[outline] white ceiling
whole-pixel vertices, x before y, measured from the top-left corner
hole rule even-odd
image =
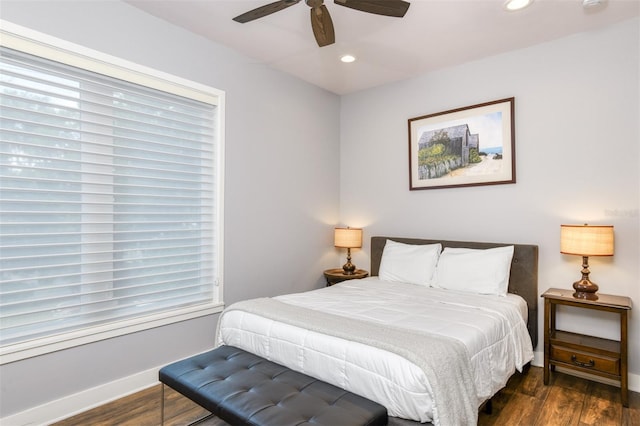
[[[602,5],[588,9],[582,8],[582,0],[537,0],[529,7],[517,12],[508,12],[503,9],[504,0],[409,0],[411,4],[405,18],[394,18],[365,13],[334,4],[332,0],[324,0],[335,26],[336,43],[322,48],[317,46],[311,29],[309,8],[303,1],[288,8],[254,21],[243,24],[232,21],[233,17],[276,0],[124,0],[129,4],[158,17],[221,44],[231,47],[272,67],[338,94],[345,94],[508,51],[537,44],[575,33],[597,29],[639,15],[640,0],[606,0]],[[341,63],[339,58],[347,53],[357,56],[357,61],[350,64]]]

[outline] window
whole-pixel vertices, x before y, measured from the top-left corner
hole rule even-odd
[[[173,77],[31,32],[24,38],[25,30],[3,23],[0,63],[0,345],[4,362],[125,333],[219,311],[222,268],[222,148],[223,92]]]

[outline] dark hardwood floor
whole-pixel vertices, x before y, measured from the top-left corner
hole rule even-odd
[[[550,386],[543,386],[542,369],[538,367],[533,367],[523,374],[516,373],[510,380],[506,387],[493,398],[493,414],[480,413],[478,425],[521,425],[525,426],[544,425],[575,425],[579,426],[592,425],[602,426],[609,425],[635,426],[640,425],[640,393],[630,392],[630,408],[622,407],[619,388],[591,381],[557,372],[552,374]],[[162,391],[161,386],[157,385],[140,392],[59,422],[55,426],[87,425],[114,426],[157,426],[161,424],[161,407]],[[208,414],[205,410],[168,388],[165,388],[165,425],[175,426],[188,424]],[[202,426],[225,426],[226,422],[214,418],[198,423]],[[415,422],[392,420],[389,425],[419,425]]]

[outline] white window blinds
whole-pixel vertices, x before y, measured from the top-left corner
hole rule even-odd
[[[0,75],[1,114],[0,181],[0,345],[5,346],[59,334],[194,307],[211,306],[219,301],[216,284],[219,277],[219,216],[220,206],[218,145],[219,105],[90,71],[1,46]]]

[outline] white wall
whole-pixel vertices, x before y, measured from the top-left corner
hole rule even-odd
[[[250,59],[143,13],[124,3],[112,1],[2,1],[2,19],[122,58],[226,91],[225,288],[225,301],[229,303],[250,297],[308,290],[323,285],[322,270],[334,266],[336,254],[332,246],[332,228],[338,221],[339,167],[339,98],[335,95],[255,63]],[[136,383],[147,384],[154,368],[212,347],[216,316],[210,316],[0,366],[0,418],[35,420],[55,416],[56,410],[73,410],[74,405],[91,403],[92,394],[101,399],[122,389],[133,391],[130,381],[120,386],[118,380],[138,376]],[[24,410],[28,412],[23,418],[15,415]]]
[[[367,235],[411,236],[473,241],[511,242],[537,244],[540,250],[539,277],[539,294],[551,287],[569,288],[580,276],[581,258],[559,254],[559,227],[566,223],[612,224],[615,228],[615,255],[611,258],[590,258],[591,279],[600,285],[600,292],[630,296],[636,304],[629,327],[630,371],[636,375],[635,388],[640,391],[640,312],[639,121],[639,21],[635,19],[602,30],[586,33],[421,76],[417,78],[342,97],[341,120],[341,220],[354,226],[364,226]],[[515,96],[515,116],[517,184],[409,191],[407,122],[409,118],[504,98]],[[577,331],[592,332],[603,337],[618,338],[617,318],[614,314],[586,315],[577,311],[559,316],[559,326]],[[368,264],[368,246],[354,253],[354,262],[359,265]],[[542,331],[540,327],[538,351],[542,351]],[[540,326],[542,322],[542,304],[540,300]]]

